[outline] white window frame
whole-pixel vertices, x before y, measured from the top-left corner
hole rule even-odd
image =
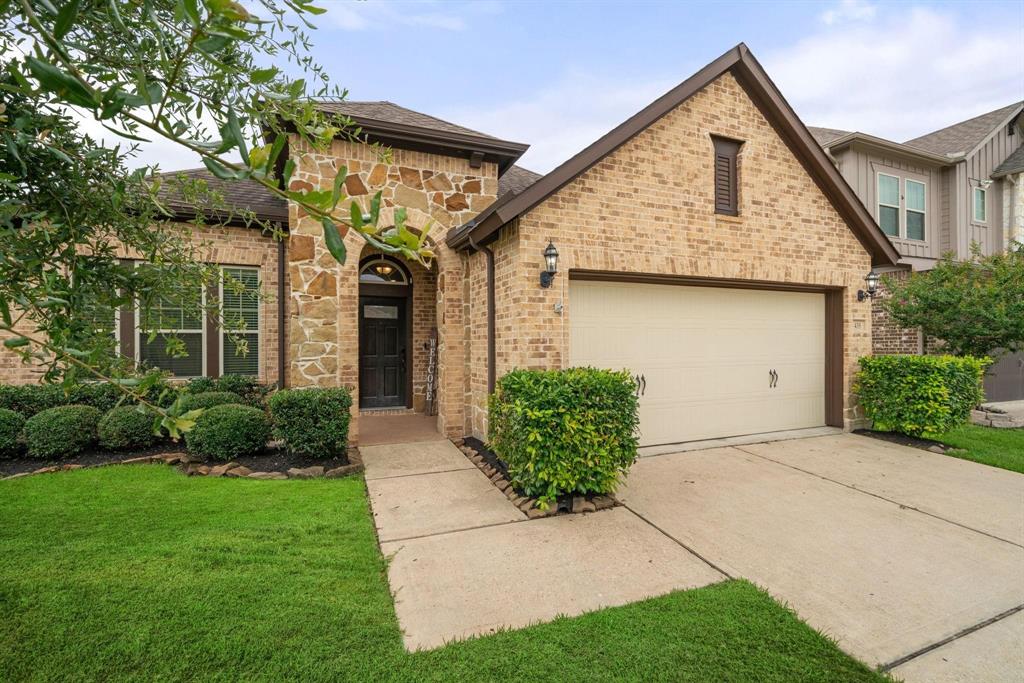
[[[229,330],[221,328],[216,331],[220,335],[219,344],[219,372],[220,376],[226,375],[224,361],[226,348],[225,335],[232,332],[244,334],[257,334],[257,348],[256,355],[257,365],[256,378],[262,377],[263,364],[262,359],[262,301],[257,299],[257,316],[256,329],[234,330]],[[257,291],[262,283],[261,268],[254,266],[241,266],[219,265],[220,278],[218,285],[218,295],[220,304],[221,324],[225,322],[223,306],[224,298],[224,273],[225,269],[255,271],[257,276]]]
[[[922,238],[910,238],[907,232],[909,225],[905,215],[903,222],[903,239],[916,242],[926,242],[929,230],[928,225],[927,208],[928,196],[927,183],[922,181],[911,178],[904,178],[904,192],[902,198],[904,206],[904,214],[911,212],[920,213],[923,218],[923,224],[924,234]],[[921,185],[923,189],[923,200],[924,208],[920,211],[916,209],[910,209],[906,204],[906,187],[908,183],[915,183]]]
[[[205,312],[206,304],[206,287],[201,287],[201,305],[202,309],[200,329],[201,337],[201,357],[202,375],[173,375],[172,379],[189,379],[208,376],[207,357],[207,317]],[[143,338],[141,326],[141,312],[136,300],[135,307],[135,362],[137,366],[142,365],[141,350]],[[193,334],[197,331],[181,329],[177,330],[165,329],[159,329],[156,334]],[[136,263],[136,268],[143,264]]]
[[[905,221],[902,216],[902,191],[901,177],[880,171],[876,173],[876,217],[880,228],[881,226],[881,207],[896,208],[897,212],[897,235],[890,235],[883,230],[883,233],[888,237],[899,239],[903,239],[905,225]],[[881,201],[880,180],[883,176],[897,180],[896,181],[898,196],[897,205],[887,204]]]
[[[979,187],[974,187],[972,190],[972,222],[980,224],[987,224],[987,218],[988,214],[987,209],[987,188]],[[981,192],[981,206],[983,213],[983,218],[979,219],[977,216],[978,206],[978,193]]]
[[[410,279],[403,268],[396,265],[395,261],[387,258],[383,255],[378,255],[377,257],[365,262],[359,269],[358,274],[358,282],[366,284],[376,284],[392,286],[406,286],[411,284]],[[363,281],[361,277],[364,272],[374,265],[379,263],[384,263],[397,269],[402,278],[402,282],[389,282]]]

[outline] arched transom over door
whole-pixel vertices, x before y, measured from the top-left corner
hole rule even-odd
[[[359,280],[360,284],[359,311],[359,385],[359,407],[363,409],[405,407],[411,406],[411,328],[412,278],[407,268],[397,260],[381,255],[373,255],[360,262]]]

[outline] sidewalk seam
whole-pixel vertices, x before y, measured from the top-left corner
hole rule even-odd
[[[694,556],[728,579],[733,579],[733,576],[687,545],[648,519],[624,502],[623,507],[647,524],[678,545]]]

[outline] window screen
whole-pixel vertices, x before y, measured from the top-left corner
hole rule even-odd
[[[905,183],[906,193],[905,199],[906,205],[906,235],[907,239],[925,240],[925,228],[926,204],[925,197],[926,191],[924,183],[907,179]]]
[[[174,293],[173,298],[161,298],[147,311],[141,311],[138,348],[140,361],[146,365],[170,372],[177,377],[194,377],[203,375],[203,295],[201,285]],[[171,353],[168,352],[168,339],[178,339],[180,343],[171,343]],[[155,338],[150,340],[150,333],[155,333]],[[188,354],[183,356],[179,351]]]
[[[259,316],[259,270],[252,268],[223,268],[222,290],[221,294],[223,327],[221,332],[222,338],[222,374],[258,375],[260,351]],[[246,350],[244,354],[241,350],[241,346]]]
[[[878,174],[878,222],[884,233],[890,236],[899,237],[900,231],[899,210],[900,206],[899,185],[899,178],[882,174]]]

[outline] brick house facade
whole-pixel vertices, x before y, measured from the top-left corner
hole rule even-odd
[[[391,149],[389,160],[368,146],[338,139],[329,152],[316,152],[291,139],[288,152],[296,162],[292,188],[330,188],[340,167],[347,168],[346,192],[365,208],[375,192],[382,192],[381,226],[390,225],[396,205],[408,209],[408,226],[429,230],[436,257],[429,266],[388,260],[354,234],[343,234],[349,258],[339,265],[326,250],[321,225],[292,205],[278,207],[288,224],[284,272],[279,275],[275,240],[234,227],[222,239],[212,261],[257,264],[266,285],[285,277],[284,374],[281,378],[277,303],[266,302],[261,323],[260,378],[293,386],[345,386],[354,393],[352,440],[358,442],[360,414],[370,405],[421,412],[433,405],[439,432],[451,437],[487,434],[487,400],[496,378],[515,368],[562,368],[571,365],[574,312],[573,289],[577,280],[598,277],[744,292],[794,293],[817,298],[816,327],[800,333],[817,343],[823,361],[809,374],[815,378],[813,423],[852,428],[860,419],[851,389],[857,358],[872,352],[872,306],[856,296],[872,266],[892,266],[899,256],[743,45],[733,49],[543,178],[513,164],[528,146],[498,139],[384,102],[324,104],[325,109],[354,118],[368,140]],[[716,136],[741,143],[732,178],[737,215],[716,212],[721,169],[713,140]],[[559,250],[558,271],[550,288],[537,284],[549,242]],[[428,380],[434,339],[433,374]]]

